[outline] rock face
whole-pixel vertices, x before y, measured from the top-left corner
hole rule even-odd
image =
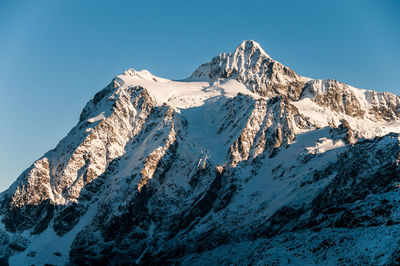
[[[210,63],[204,64],[194,71],[191,77],[193,79],[198,79],[215,80],[219,78],[233,78],[243,83],[252,91],[264,96],[286,95],[291,99],[298,99],[305,83],[302,78],[289,68],[272,59],[269,55],[265,53],[258,43],[251,41],[246,41],[239,45],[233,54],[221,54],[217,57],[214,57]]]
[[[282,146],[288,146],[295,138],[296,129],[304,129],[308,127],[307,122],[299,113],[296,107],[290,104],[286,96],[278,96],[267,100],[261,98],[254,103],[254,108],[249,117],[246,125],[238,138],[234,142],[230,148],[229,153],[231,157],[233,167],[237,166],[240,161],[253,160],[258,156],[266,152],[269,156],[273,156],[276,150]]]
[[[0,254],[2,262],[14,265],[47,264],[207,264],[394,264],[399,261],[400,211],[397,198],[400,179],[400,142],[399,97],[392,94],[361,90],[333,80],[311,80],[298,75],[290,69],[275,61],[254,41],[245,41],[231,54],[222,54],[196,69],[189,80],[173,81],[153,76],[147,71],[128,70],[115,78],[84,107],[78,123],[60,143],[21,174],[11,187],[1,194]]]
[[[390,93],[385,92],[381,93],[373,91],[368,91],[352,88],[349,86],[338,81],[328,79],[330,80],[312,80],[307,82],[302,92],[302,97],[306,98],[308,97],[312,99],[312,101],[321,106],[326,107],[333,111],[345,114],[352,117],[360,119],[367,117],[375,121],[391,121],[399,119],[400,109],[400,97]]]
[[[312,100],[320,106],[327,107],[333,111],[341,113],[357,118],[364,118],[365,112],[361,107],[360,100],[356,96],[354,92],[345,84],[338,82],[334,80],[313,80],[307,83],[303,91],[303,95],[312,95]]]

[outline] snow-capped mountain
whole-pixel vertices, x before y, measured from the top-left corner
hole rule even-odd
[[[400,174],[400,97],[390,93],[383,93],[355,88],[334,80],[319,80],[302,77],[289,68],[274,60],[255,41],[244,41],[232,54],[221,54],[194,71],[190,78],[178,81],[157,77],[145,70],[139,71],[131,69],[116,77],[84,107],[78,123],[57,146],[35,162],[1,195],[0,257],[12,265],[71,264],[249,264],[395,264],[400,262],[400,210],[398,206]]]

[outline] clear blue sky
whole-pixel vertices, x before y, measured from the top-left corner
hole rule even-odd
[[[292,68],[301,75],[316,78],[333,78],[357,87],[400,94],[400,0],[385,0],[377,1],[359,0],[323,1],[319,0],[297,1],[140,1],[38,0],[34,1],[2,0],[0,4],[0,87],[1,97],[0,112],[0,191],[6,189],[21,172],[56,144],[76,123],[84,104],[116,75],[128,68],[147,69],[155,75],[175,79],[186,78],[198,66],[221,52],[231,52],[242,40],[255,39],[273,58]]]

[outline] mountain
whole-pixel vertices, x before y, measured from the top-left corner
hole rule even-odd
[[[400,97],[390,93],[359,89],[334,80],[320,80],[303,77],[273,59],[255,41],[245,41],[231,54],[221,54],[195,70],[188,79],[175,81],[154,76],[150,72],[131,69],[116,77],[86,104],[76,125],[58,145],[26,169],[8,189],[0,195],[0,255],[4,264],[18,265],[153,264],[345,264],[400,264],[400,211],[399,204],[400,160]]]

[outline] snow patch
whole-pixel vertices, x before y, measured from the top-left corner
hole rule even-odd
[[[98,115],[87,120],[89,123],[93,123],[101,120],[105,118],[105,113],[104,111],[102,112]]]

